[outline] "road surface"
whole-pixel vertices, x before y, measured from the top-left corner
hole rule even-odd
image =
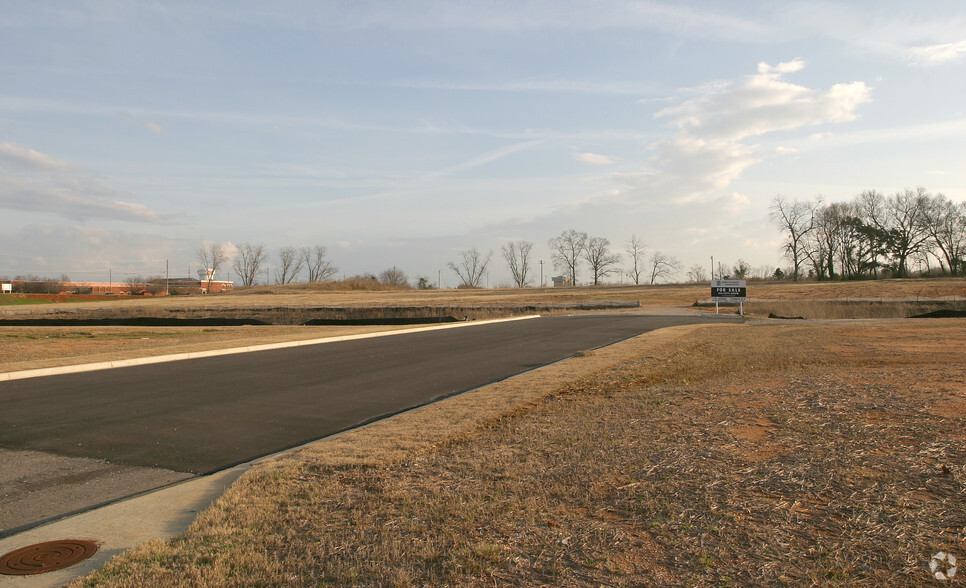
[[[304,443],[572,356],[576,352],[608,345],[661,327],[724,320],[682,316],[587,315],[552,317],[332,343],[55,376],[0,382],[0,449],[51,454],[89,465],[106,462],[125,472],[158,471],[163,481],[213,472]],[[13,529],[141,490],[115,488],[101,496],[72,499],[69,491],[59,507],[31,508],[44,494],[33,492],[27,480],[0,479],[0,537]],[[61,485],[43,481],[55,493],[70,489],[71,475],[60,475]]]

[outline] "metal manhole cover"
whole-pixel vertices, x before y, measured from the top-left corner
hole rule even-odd
[[[69,567],[78,563],[92,556],[98,549],[97,544],[91,541],[70,539],[42,543],[18,549],[5,555],[0,558],[0,574],[7,575],[32,575],[45,573]]]

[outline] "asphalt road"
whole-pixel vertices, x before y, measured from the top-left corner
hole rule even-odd
[[[676,325],[725,320],[683,316],[593,315],[553,317],[231,355],[64,375],[0,382],[0,448],[109,461],[113,464],[195,474],[213,472],[307,442],[572,356],[576,352],[608,345],[651,330]]]
[[[0,447],[107,460],[115,463],[201,474],[210,472],[320,438],[389,415],[571,356],[575,352],[608,345],[660,327],[699,322],[700,318],[621,315],[587,315],[555,317],[250,353],[0,383]]]

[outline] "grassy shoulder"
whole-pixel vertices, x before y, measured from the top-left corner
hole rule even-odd
[[[243,477],[183,535],[171,541],[153,541],[121,556],[74,586],[180,585],[705,585],[736,584],[927,585],[935,582],[926,565],[931,555],[942,550],[966,558],[966,347],[966,323],[955,319],[677,328],[654,333],[383,421],[261,464]]]
[[[410,328],[406,326],[261,326],[227,327],[4,327],[0,328],[0,373],[25,370],[137,358],[141,357],[195,352],[294,341],[353,335]]]
[[[106,297],[96,302],[62,302],[31,307],[38,313],[51,313],[122,308],[128,312],[176,311],[180,310],[334,306],[344,307],[467,306],[549,304],[569,304],[603,301],[640,303],[642,307],[685,306],[710,299],[710,284],[626,285],[611,285],[596,287],[463,289],[453,290],[354,290],[334,289],[337,284],[323,283],[319,284],[297,284],[239,290],[231,294],[151,297]],[[752,299],[784,300],[881,299],[932,299],[944,297],[966,298],[966,278],[944,278],[940,279],[897,279],[843,282],[749,281],[748,296]]]

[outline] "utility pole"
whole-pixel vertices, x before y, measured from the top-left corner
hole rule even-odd
[[[540,288],[544,287],[544,281],[543,272],[544,260],[539,260],[540,268]]]

